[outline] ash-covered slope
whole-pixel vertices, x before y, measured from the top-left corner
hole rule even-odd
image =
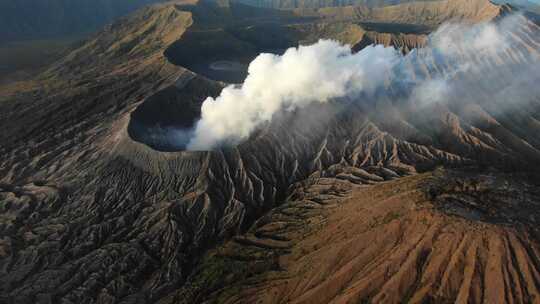
[[[160,110],[174,113],[185,107],[194,115],[199,115],[195,104],[200,96],[215,95],[222,85],[168,62],[163,53],[173,44],[185,43],[186,34],[199,31],[212,22],[223,24],[232,11],[226,3],[216,6],[194,2],[177,2],[143,10],[88,41],[38,79],[18,85],[16,94],[5,93],[0,102],[1,137],[0,162],[0,252],[0,300],[10,303],[192,303],[211,299],[218,287],[195,280],[201,271],[212,276],[219,266],[200,263],[205,252],[220,243],[244,232],[271,210],[280,210],[288,217],[275,225],[303,225],[304,218],[287,211],[287,204],[301,182],[330,185],[316,191],[308,203],[301,201],[300,209],[308,209],[338,193],[339,187],[347,188],[378,183],[442,166],[482,166],[514,171],[532,168],[538,159],[538,99],[515,112],[495,113],[482,102],[432,106],[437,114],[416,115],[414,110],[393,101],[400,89],[391,86],[378,103],[361,102],[315,105],[300,111],[286,112],[236,147],[204,152],[175,151],[160,152],[132,138],[129,127],[135,122],[144,125],[164,121],[165,125],[184,126],[190,115],[178,121],[159,114]],[[538,53],[538,27],[530,22],[515,31],[515,39],[521,47],[504,55],[501,60],[512,60],[526,67]],[[413,75],[452,67],[427,64],[428,53],[408,70]],[[277,259],[281,243],[261,244],[271,249],[267,254]],[[239,242],[250,245],[258,240],[239,237]]]

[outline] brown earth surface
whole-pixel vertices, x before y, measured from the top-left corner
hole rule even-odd
[[[256,222],[247,233],[210,252],[186,285],[199,288],[198,301],[229,303],[536,303],[540,300],[538,281],[540,276],[538,232],[539,201],[539,188],[520,181],[520,176],[509,176],[494,172],[476,174],[470,171],[450,171],[439,169],[432,172],[366,186],[337,179],[316,179],[296,185],[291,195],[284,204]]]

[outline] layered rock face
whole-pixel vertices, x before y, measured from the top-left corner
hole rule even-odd
[[[518,222],[531,227],[536,220],[526,220],[520,215],[503,221],[480,207],[482,216],[456,220],[452,205],[471,210],[470,192],[449,198],[446,187],[441,190],[440,181],[424,190],[416,184],[404,187],[404,197],[385,194],[402,184],[390,181],[439,167],[480,167],[533,174],[540,155],[538,98],[505,112],[496,112],[484,98],[465,103],[435,104],[422,108],[423,112],[395,100],[403,88],[391,83],[377,101],[359,100],[311,106],[301,110],[282,113],[240,145],[213,151],[199,152],[153,149],[138,128],[157,125],[189,128],[198,113],[196,105],[204,95],[216,94],[223,85],[170,63],[164,54],[174,44],[181,46],[186,36],[214,31],[212,24],[223,24],[247,8],[194,2],[174,2],[145,9],[89,40],[35,80],[5,89],[0,104],[2,126],[0,154],[0,249],[1,301],[11,303],[193,303],[220,300],[249,303],[260,298],[272,302],[362,299],[397,301],[401,298],[419,299],[486,299],[483,287],[508,286],[518,270],[524,273],[519,282],[522,293],[504,293],[509,299],[532,299],[537,271],[535,237],[496,225]],[[340,242],[342,262],[354,261],[342,277],[335,263],[329,263],[321,278],[310,272],[291,275],[310,265],[308,252],[291,258],[289,240],[303,239],[311,230],[310,218],[327,218],[323,206],[341,204],[341,197],[353,200],[382,196],[380,207],[373,206],[373,216],[363,215],[368,221],[382,216],[384,225],[371,231],[372,225],[355,225],[359,212],[352,203],[345,206],[347,230],[358,237]],[[515,47],[497,59],[525,67],[538,63],[539,28],[528,20],[511,34]],[[433,77],[453,66],[447,62],[437,62],[428,51],[410,59],[409,77]],[[481,285],[478,274],[454,274],[460,269],[471,271],[491,263],[507,267],[502,272],[509,280]],[[306,246],[331,241],[336,230],[321,220],[312,222],[324,228]],[[225,276],[236,267],[242,273],[257,276],[257,284],[240,293],[244,277]],[[408,212],[424,192],[430,209]],[[407,217],[387,216],[388,200],[397,200],[398,211]],[[457,248],[459,253],[479,252],[478,262],[449,255]],[[312,261],[322,263],[336,252],[327,247],[321,255],[313,255]],[[274,286],[267,271],[279,271],[288,278]],[[497,258],[489,259],[486,253],[494,248],[506,248],[515,255],[498,253]],[[209,250],[230,239],[221,255],[204,255]],[[243,262],[244,257],[228,245],[248,248],[250,265]],[[309,31],[294,42],[324,33],[334,34],[340,31]],[[303,28],[338,29],[343,27],[325,24],[304,25]],[[431,245],[441,252],[441,261],[425,252]],[[368,265],[376,253],[389,259],[372,266]],[[525,200],[532,205],[537,199],[533,185]],[[447,259],[455,264],[446,275],[440,265]],[[177,121],[161,111],[187,114]],[[275,290],[280,296],[267,299],[260,294]],[[374,283],[369,287],[358,273],[366,274]],[[491,277],[500,272],[482,269],[479,273]],[[480,226],[490,233],[472,232],[470,228]],[[426,218],[426,226],[410,224],[421,218]],[[413,279],[402,273],[414,270],[418,273]],[[292,18],[275,11],[277,20]],[[484,63],[479,55],[476,62],[495,66],[499,61]],[[377,203],[377,199],[364,201],[363,207]],[[373,190],[361,190],[373,184],[382,184]],[[497,224],[475,224],[478,219]],[[417,265],[432,265],[433,272]],[[375,242],[378,237],[394,242]],[[474,290],[461,297],[461,290]],[[397,290],[386,295],[382,290]],[[469,240],[460,244],[462,235]],[[344,246],[352,241],[357,247]]]

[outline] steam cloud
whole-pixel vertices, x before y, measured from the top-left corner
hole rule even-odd
[[[455,24],[445,24],[431,35],[426,48],[414,51],[404,56],[392,48],[380,46],[368,47],[357,53],[352,53],[350,46],[342,45],[335,41],[321,40],[316,44],[288,49],[283,55],[261,54],[249,66],[247,78],[241,86],[227,86],[216,99],[208,97],[202,105],[202,116],[187,147],[190,150],[208,150],[221,145],[235,144],[245,139],[260,125],[271,120],[274,115],[280,111],[301,108],[313,103],[325,103],[333,99],[359,95],[372,96],[377,89],[386,87],[394,83],[407,83],[410,88],[410,99],[421,104],[443,101],[461,94],[470,93],[471,82],[471,77],[482,78],[487,66],[505,66],[496,60],[513,46],[510,31],[525,22],[525,18],[519,15],[514,15],[506,18],[497,23],[486,23],[470,26]],[[419,62],[430,62],[442,62],[452,67],[439,74],[433,73],[430,79],[423,79],[416,74],[411,76],[410,68],[404,68]],[[539,78],[538,53],[534,53],[532,59],[534,63],[528,71],[522,72],[522,77],[502,87],[506,92],[514,87],[523,90],[523,83]],[[505,72],[505,79],[511,67],[506,67],[497,70]],[[501,77],[496,73],[490,72],[493,77]]]
[[[520,45],[521,40],[516,33],[522,31],[527,25],[527,19],[518,13],[506,17],[495,23],[483,23],[473,26],[458,24],[445,24],[430,36],[428,47],[424,49],[416,50],[403,58],[403,62],[420,58],[425,61],[438,62],[450,67],[444,71],[433,74],[431,79],[418,79],[414,81],[409,102],[413,102],[420,106],[436,102],[449,102],[457,100],[468,100],[496,105],[500,109],[513,105],[519,101],[524,102],[540,96],[540,88],[533,83],[540,80],[540,59],[538,50],[529,50]]]
[[[206,99],[202,106],[202,117],[196,127],[194,137],[188,145],[189,150],[203,150],[210,149],[223,142],[234,143],[246,138],[260,124],[271,120],[273,115],[281,109],[292,109],[305,106],[313,102],[326,102],[332,99],[365,91],[371,92],[378,87],[390,70],[399,59],[395,49],[381,46],[368,47],[358,54],[352,54],[350,47],[341,45],[334,41],[322,40],[314,45],[288,49],[282,56],[270,54],[261,54],[250,64],[247,77],[241,87],[229,86],[224,89],[219,97]]]

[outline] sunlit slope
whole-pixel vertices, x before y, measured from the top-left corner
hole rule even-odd
[[[213,303],[368,303],[507,303],[512,302],[535,303],[540,295],[540,290],[535,282],[540,277],[540,268],[536,261],[540,250],[536,226],[539,189],[520,181],[518,176],[510,177],[495,173],[477,175],[471,171],[452,171],[438,170],[433,173],[413,176],[369,186],[357,186],[344,180],[321,179],[297,185],[287,202],[257,222],[246,235],[238,237],[207,255],[179,296],[190,296],[198,302]]]

